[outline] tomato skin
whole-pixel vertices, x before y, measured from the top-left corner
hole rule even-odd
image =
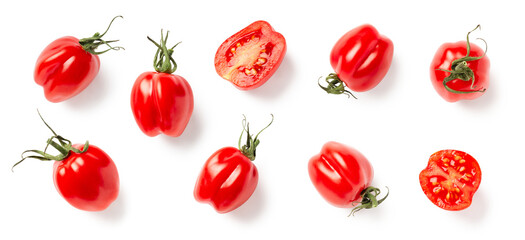
[[[388,38],[379,34],[377,30],[370,24],[365,24],[351,30],[345,34],[337,41],[332,50],[330,56],[330,62],[332,67],[340,80],[344,82],[347,87],[354,91],[359,92],[367,91],[378,85],[386,75],[390,67],[393,57],[394,46],[392,41]]]
[[[47,100],[55,103],[64,101],[75,96],[85,89],[93,80],[98,73],[100,66],[100,61],[98,56],[85,51],[79,43],[79,39],[70,36],[66,36],[58,39],[49,44],[41,53],[37,60],[34,72],[34,79],[36,83],[44,88],[44,93]]]
[[[82,154],[71,152],[69,156],[63,160],[59,161],[55,161],[53,172],[55,187],[62,197],[69,203],[76,208],[87,211],[101,211],[105,209],[118,197],[119,189],[119,176],[116,166],[110,157],[101,149],[93,145],[89,145],[88,150]],[[84,144],[75,144],[74,147],[83,150]]]
[[[373,169],[367,158],[355,149],[337,142],[327,142],[322,148],[320,153],[314,156],[309,160],[308,169],[310,178],[317,191],[323,196],[325,200],[337,207],[345,208],[349,208],[353,207],[355,202],[361,199],[360,193],[369,186],[373,178]]]
[[[248,200],[255,190],[258,182],[258,172],[256,167],[249,158],[242,154],[239,149],[232,147],[225,147],[212,154],[206,162],[197,180],[194,191],[194,197],[199,202],[208,203],[219,213],[226,213],[234,210],[242,205]]]
[[[136,80],[132,89],[131,96],[131,107],[136,121],[139,127],[146,135],[151,137],[156,136],[162,133],[169,136],[176,137],[180,136],[184,131],[191,117],[194,106],[194,102],[193,93],[190,85],[183,77],[173,74],[154,72],[143,72]]]
[[[442,209],[454,211],[462,210],[470,206],[472,201],[473,196],[479,187],[481,181],[482,175],[480,167],[477,161],[470,155],[464,152],[456,150],[441,150],[431,155],[427,167],[420,172],[419,179],[423,191],[430,201]]]
[[[276,32],[268,22],[259,20],[253,23],[231,36],[221,44],[216,53],[214,62],[216,71],[222,78],[231,82],[236,87],[241,90],[249,90],[257,88],[264,84],[276,71],[284,58],[287,48],[285,39],[282,34]]]
[[[451,70],[452,61],[466,56],[467,52],[467,41],[459,41],[454,43],[446,43],[440,46],[436,52],[430,66],[430,75],[433,86],[439,95],[448,102],[455,102],[461,100],[470,100],[475,99],[484,94],[484,91],[458,94],[449,91],[443,86],[443,81],[450,73],[437,69]],[[474,73],[474,77],[475,81],[474,85],[474,89],[471,88],[472,80],[468,81],[463,81],[458,78],[447,83],[447,86],[457,91],[470,91],[483,89],[487,89],[489,85],[489,76],[490,62],[489,57],[485,56],[481,59],[467,62],[470,69],[472,69]],[[485,51],[473,43],[470,43],[470,56],[474,57],[483,56]]]

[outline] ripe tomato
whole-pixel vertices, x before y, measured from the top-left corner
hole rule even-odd
[[[265,21],[256,21],[230,37],[220,45],[215,56],[215,68],[218,74],[223,78],[231,82],[238,88],[242,90],[248,90],[256,88],[262,85],[272,76],[279,66],[283,59],[286,51],[286,42],[284,37],[273,29],[269,23]]]
[[[197,201],[211,204],[218,213],[227,213],[237,208],[246,202],[254,192],[258,183],[258,172],[256,167],[249,158],[244,155],[239,149],[232,147],[225,147],[212,154],[205,164],[198,178],[194,192],[194,196]]]
[[[170,49],[165,46],[168,35],[167,33],[165,40],[163,36],[160,45],[148,37],[159,49],[155,58],[160,60],[154,66],[156,72],[144,72],[137,78],[133,86],[131,94],[131,108],[139,128],[147,135],[152,137],[162,133],[169,136],[176,137],[180,136],[184,131],[191,117],[194,106],[194,101],[192,89],[188,82],[182,77],[178,75],[172,74],[176,69],[176,65],[171,56],[173,49],[176,45]]]
[[[373,178],[373,169],[367,158],[355,149],[337,142],[327,142],[322,148],[320,153],[312,157],[308,164],[309,175],[312,182],[315,187],[325,200],[337,207],[346,208],[354,207],[356,202],[361,201],[361,205],[352,210],[353,213],[362,209],[375,207],[381,203],[388,195],[380,200],[376,200],[376,196],[380,193],[379,189],[369,186]]]
[[[79,209],[87,211],[101,211],[107,208],[117,198],[119,191],[119,176],[116,166],[108,154],[99,148],[93,145],[89,145],[87,151],[80,153],[70,152],[68,157],[60,161],[55,161],[53,173],[55,186],[58,191],[65,200],[73,206]],[[73,147],[83,151],[83,144],[75,144]]]
[[[74,37],[68,36],[57,39],[48,45],[42,52],[37,60],[34,72],[34,79],[36,83],[44,88],[44,93],[47,100],[51,102],[60,102],[75,96],[85,89],[93,80],[98,73],[100,66],[100,60],[97,54],[101,54],[111,49],[116,50],[123,49],[120,47],[112,47],[108,44],[116,41],[105,41],[101,39],[108,30],[102,34],[95,33],[93,37],[80,39]],[[97,47],[104,44],[110,48],[100,52],[96,51]],[[110,26],[115,18],[122,16],[117,16],[111,21]]]
[[[255,158],[255,150],[259,143],[258,135],[273,122],[273,114],[272,121],[254,137],[250,134],[248,125],[243,120],[243,131],[240,136],[246,131],[247,135],[247,144],[241,147],[239,142],[238,148],[230,147],[225,147],[220,149],[210,156],[203,167],[195,185],[194,194],[195,199],[199,202],[208,203],[219,213],[226,213],[234,210],[246,202],[251,196],[255,190],[258,182],[258,172],[256,167],[252,162]]]
[[[479,187],[482,175],[478,162],[470,155],[464,152],[456,150],[441,150],[431,155],[427,167],[420,172],[419,179],[423,191],[432,203],[441,208],[447,210],[461,210],[470,206],[472,201],[473,196]]]
[[[47,140],[47,144],[44,151],[34,150],[27,150],[22,153],[22,159],[13,166],[13,168],[28,158],[32,158],[44,161],[55,161],[53,171],[53,176],[55,187],[62,197],[70,204],[76,208],[87,211],[101,211],[106,209],[111,203],[115,201],[119,193],[119,175],[115,164],[109,156],[102,150],[96,146],[90,145],[86,140],[86,144],[71,144],[71,141],[56,134],[40,115],[45,125],[52,131],[53,136]],[[46,152],[49,146],[54,147],[60,154],[55,156]],[[27,155],[31,153],[34,155]]]
[[[436,52],[430,66],[430,71],[431,81],[438,94],[448,102],[454,102],[465,99],[470,100],[477,98],[484,94],[489,85],[489,74],[490,62],[484,51],[476,45],[469,42],[469,34],[476,29],[467,34],[467,41],[461,41],[453,43],[446,43],[440,46]]]
[[[345,94],[352,94],[344,88],[343,84],[353,91],[361,92],[370,90],[379,84],[388,72],[392,61],[394,47],[392,41],[388,38],[379,34],[377,30],[371,25],[365,24],[351,30],[345,34],[337,41],[332,50],[330,56],[330,63],[335,72],[334,74],[330,74],[326,80],[329,86],[322,88],[329,93],[336,94],[347,93]]]

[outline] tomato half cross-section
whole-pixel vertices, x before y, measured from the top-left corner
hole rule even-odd
[[[479,188],[482,176],[481,170],[477,161],[470,155],[462,151],[449,149],[447,150],[441,150],[431,155],[426,168],[422,170],[419,176],[419,180],[423,191],[431,202],[442,209],[455,211],[464,209],[470,206],[475,192]]]
[[[390,68],[393,57],[394,46],[392,41],[384,35],[379,34],[375,27],[369,24],[365,24],[355,28],[346,33],[335,43],[330,54],[330,64],[336,73],[329,74],[326,80],[327,86],[322,86],[319,84],[322,89],[331,94],[344,94],[353,95],[350,91],[346,90],[345,86],[351,90],[357,92],[362,92],[370,90],[378,85],[383,79]]]
[[[137,78],[132,88],[131,95],[131,108],[135,118],[136,122],[143,133],[151,137],[163,134],[174,137],[180,136],[184,131],[191,118],[193,112],[194,104],[193,92],[188,82],[181,76],[174,74],[177,66],[172,57],[173,50],[179,43],[175,44],[172,48],[165,47],[168,36],[167,32],[165,39],[161,32],[161,43],[159,44],[148,37],[148,39],[156,45],[158,49],[155,58],[154,65],[155,71],[144,72]]]
[[[71,205],[78,209],[86,211],[102,211],[109,207],[118,197],[120,185],[119,175],[115,164],[108,154],[100,148],[87,142],[83,144],[72,144],[68,139],[56,134],[42,118],[42,120],[45,124],[52,132],[53,136],[48,139],[46,147],[44,151],[36,150],[28,150],[23,152],[22,159],[13,166],[13,168],[26,159],[31,158],[46,161],[54,161],[53,174],[53,178],[55,186],[60,195]],[[46,152],[49,146],[54,147],[60,154],[56,155],[52,155]]]
[[[467,41],[462,41],[451,43],[446,43],[440,46],[436,52],[430,66],[430,75],[433,86],[439,95],[448,102],[455,102],[461,100],[470,100],[478,98],[484,94],[489,85],[489,77],[490,61],[486,55],[486,51],[482,49],[478,46],[470,42],[469,37],[470,33],[479,28],[479,24],[476,28],[467,34]]]
[[[312,157],[308,163],[308,170],[310,178],[314,186],[324,199],[336,207],[345,208],[353,208],[351,214],[363,209],[367,209],[376,207],[385,200],[388,194],[378,201],[377,197],[380,193],[379,189],[370,186],[374,175],[372,166],[365,156],[355,149],[340,143],[331,141],[323,145],[320,153]]]
[[[77,95],[90,85],[98,73],[100,68],[100,60],[98,55],[106,52],[110,50],[115,50],[124,49],[121,47],[114,47],[109,44],[118,40],[105,41],[101,39],[107,32],[112,23],[116,18],[122,16],[118,16],[113,19],[105,32],[101,34],[97,32],[92,37],[79,39],[75,37],[68,36],[57,39],[47,46],[38,57],[34,71],[34,79],[37,84],[43,87],[45,96],[48,101],[56,103],[64,101]],[[95,50],[101,45],[105,45],[110,48],[102,51]]]
[[[215,68],[217,73],[224,79],[229,81],[241,90],[248,90],[257,88],[266,82],[276,71],[284,58],[286,51],[286,42],[284,37],[280,33],[276,32],[268,22],[264,21],[256,21],[230,37],[220,45],[215,56]]]
[[[225,213],[233,211],[245,203],[251,197],[257,186],[259,177],[257,169],[252,161],[255,160],[256,152],[256,148],[260,141],[257,136],[273,122],[273,114],[272,121],[254,137],[249,133],[249,127],[246,123],[246,118],[243,122],[243,131],[240,136],[246,131],[247,137],[247,141],[244,146],[240,147],[240,138],[238,148],[232,147],[225,147],[218,150],[210,156],[204,165],[198,177],[194,191],[194,197],[199,202],[210,204],[218,213]]]

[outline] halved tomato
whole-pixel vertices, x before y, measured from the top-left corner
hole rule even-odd
[[[242,90],[248,90],[256,88],[262,85],[272,76],[279,66],[283,59],[286,51],[286,42],[284,37],[273,29],[269,23],[265,21],[256,21],[230,37],[221,44],[215,55],[215,67],[218,74],[223,78],[231,82],[238,88]]]
[[[464,152],[456,150],[441,150],[431,155],[427,167],[419,174],[419,180],[423,191],[432,203],[445,210],[461,210],[470,206],[472,201],[473,196],[479,187],[482,175],[478,162],[470,155]]]

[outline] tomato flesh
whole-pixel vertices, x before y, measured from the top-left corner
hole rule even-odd
[[[434,204],[441,208],[448,210],[461,210],[470,206],[474,194],[477,190],[480,184],[481,178],[481,172],[478,162],[471,156],[464,152],[456,150],[442,150],[435,153],[431,156],[427,166],[419,175],[420,183],[424,193]]]
[[[216,72],[223,78],[229,81],[241,90],[247,90],[257,88],[267,81],[273,74],[279,66],[284,57],[286,49],[286,45],[284,37],[279,33],[274,31],[272,27],[265,21],[257,21],[247,27],[229,38],[220,46],[216,54],[215,61]]]

